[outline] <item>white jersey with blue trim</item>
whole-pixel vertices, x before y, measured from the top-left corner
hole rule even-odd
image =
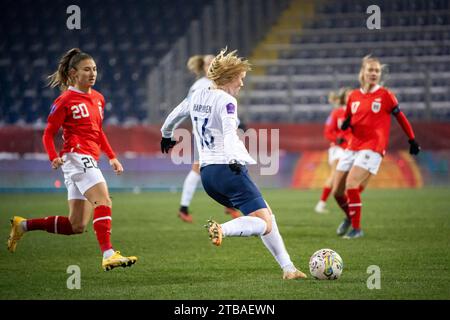
[[[223,90],[206,88],[201,90],[196,90],[192,95],[181,102],[168,116],[161,129],[162,135],[167,138],[172,137],[173,131],[179,122],[190,115],[191,118],[194,134],[199,151],[199,158],[201,166],[212,164],[228,164],[232,159],[242,164],[256,164],[256,161],[250,156],[243,143],[239,138],[237,134],[238,125],[239,121],[237,115],[237,100]]]

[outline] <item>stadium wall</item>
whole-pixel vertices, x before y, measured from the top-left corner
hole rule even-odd
[[[425,185],[450,185],[450,124],[437,122],[414,122],[413,126],[423,150],[417,157],[411,157],[407,151],[408,145],[404,134],[396,123],[392,123],[390,146],[379,173],[370,183],[369,188],[419,188]],[[179,190],[186,174],[190,168],[190,164],[177,165],[161,154],[159,145],[160,137],[159,126],[150,126],[124,127],[110,126],[104,129],[113,147],[126,170],[126,174],[119,177],[115,176],[104,157],[99,163],[111,189],[143,190],[150,189]],[[327,156],[327,141],[322,137],[323,124],[306,124],[254,123],[247,126],[256,129],[279,129],[279,141],[280,149],[277,175],[261,175],[261,169],[268,166],[263,165],[251,166],[250,171],[258,184],[263,187],[281,188],[286,187],[305,189],[321,187],[328,173]],[[64,190],[61,172],[51,170],[49,163],[41,142],[42,130],[25,127],[10,126],[0,128],[0,192],[28,190],[53,191]],[[59,137],[55,143],[60,146],[62,141]],[[270,134],[268,136],[271,145]]]
[[[328,144],[323,135],[323,124],[319,123],[298,124],[268,123],[249,123],[247,128],[262,129],[279,129],[280,149],[289,152],[301,152],[307,150],[327,150]],[[118,153],[132,152],[142,154],[154,154],[159,152],[160,132],[160,126],[134,126],[130,127],[108,126],[104,128],[107,135],[114,149]],[[0,127],[0,152],[6,152],[23,154],[28,153],[41,153],[45,152],[41,141],[43,129],[35,129],[30,127],[10,126]],[[411,122],[417,138],[424,150],[450,150],[450,123],[438,122],[427,122]],[[393,121],[388,151],[405,149],[408,147],[407,140],[399,125]],[[60,136],[56,138],[56,145],[61,145],[62,141]]]

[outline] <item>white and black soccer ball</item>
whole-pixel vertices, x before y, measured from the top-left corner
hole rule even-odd
[[[339,279],[342,273],[343,269],[343,261],[338,253],[331,249],[320,249],[313,254],[310,259],[309,264],[310,273],[314,278],[322,280],[334,280]]]

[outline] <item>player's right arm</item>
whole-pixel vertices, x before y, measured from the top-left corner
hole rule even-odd
[[[183,120],[189,116],[189,104],[187,99],[184,99],[168,116],[165,121],[162,127],[161,128],[162,136],[166,138],[169,138],[173,136],[173,132],[176,128]]]
[[[351,93],[349,97],[349,99],[348,97],[345,114],[345,119],[342,124],[340,128],[341,130],[345,130],[349,128],[351,125],[352,110],[351,109]]]
[[[63,160],[59,156],[56,150],[54,142],[54,137],[63,123],[66,115],[64,106],[56,101],[55,101],[51,108],[50,113],[48,117],[47,124],[43,134],[42,141],[45,149],[48,155],[49,159],[52,163],[52,168],[57,169],[63,164]]]
[[[237,132],[239,120],[237,116],[237,103],[236,98],[223,99],[221,105],[219,108],[219,112],[222,124],[225,160],[229,165],[230,169],[238,174],[244,164],[255,164],[256,162],[248,153],[243,143],[239,138]]]
[[[162,153],[168,153],[169,149],[173,147],[177,142],[172,140],[174,130],[176,129],[183,120],[189,116],[189,106],[188,99],[184,99],[168,116],[165,121],[161,129],[162,136],[161,145],[161,149]]]

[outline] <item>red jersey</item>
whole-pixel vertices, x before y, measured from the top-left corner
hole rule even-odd
[[[324,137],[330,141],[330,146],[335,146],[337,138],[342,138],[345,140],[339,146],[345,149],[347,146],[352,134],[351,129],[341,130],[340,128],[342,124],[345,119],[346,106],[341,106],[343,107],[336,108],[332,110],[326,121],[324,131]]]
[[[104,151],[110,159],[116,158],[103,131],[102,126],[102,122],[104,113],[105,101],[103,95],[92,88],[90,93],[85,93],[71,87],[61,94],[53,103],[48,119],[48,123],[43,135],[43,143],[51,161],[58,156],[55,149],[53,138],[62,125],[63,131],[63,136],[64,144],[59,156],[69,152],[73,152],[90,155],[98,161],[101,151]]]
[[[391,122],[391,115],[393,111],[398,105],[395,95],[384,87],[376,87],[373,92],[364,93],[359,89],[354,90],[350,93],[346,110],[346,117],[351,116],[352,137],[347,148],[355,151],[366,149],[374,151],[384,155],[388,144],[389,134]]]

